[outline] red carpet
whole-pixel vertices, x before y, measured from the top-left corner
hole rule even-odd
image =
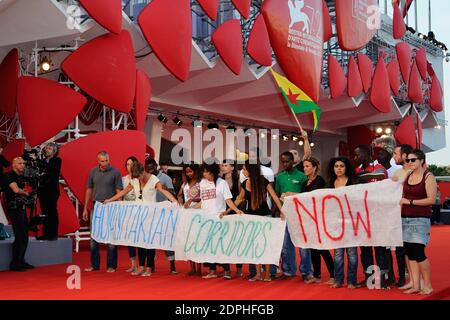
[[[450,226],[432,226],[431,242],[426,251],[432,265],[432,283],[435,290],[431,296],[407,295],[396,289],[392,289],[388,291],[363,289],[350,290],[345,288],[337,289],[331,289],[323,284],[312,284],[308,285],[301,282],[298,276],[293,280],[278,280],[267,283],[263,282],[250,283],[241,279],[226,281],[222,278],[206,280],[187,276],[188,268],[187,262],[177,261],[178,275],[169,275],[169,265],[163,252],[158,252],[156,264],[156,272],[150,277],[134,277],[124,271],[129,267],[128,251],[124,248],[119,249],[119,267],[116,273],[106,273],[105,269],[106,259],[106,250],[102,251],[102,268],[100,272],[89,273],[81,272],[81,290],[67,290],[66,282],[69,275],[65,273],[68,265],[61,265],[46,267],[42,267],[22,273],[10,272],[0,272],[0,279],[1,287],[0,300],[21,299],[99,299],[103,300],[118,299],[131,299],[198,300],[202,299],[213,300],[284,300],[312,299],[353,300],[357,299],[370,300],[389,300],[450,299],[450,256],[449,252]],[[73,265],[78,265],[82,269],[89,266],[89,252],[87,242],[83,242],[81,253],[74,253]],[[359,279],[362,279],[361,268],[359,264]],[[327,278],[327,272],[323,269],[323,275]]]

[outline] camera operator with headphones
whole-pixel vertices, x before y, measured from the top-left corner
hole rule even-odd
[[[25,262],[24,258],[28,244],[28,221],[26,213],[26,204],[27,200],[30,196],[28,192],[24,190],[25,184],[23,180],[23,176],[25,169],[25,162],[22,157],[13,158],[12,165],[12,171],[7,173],[4,177],[3,181],[4,183],[3,190],[6,197],[8,212],[12,221],[15,238],[13,245],[13,257],[10,266],[10,271],[26,271],[26,269],[32,269],[35,267]]]
[[[47,216],[43,223],[43,236],[38,239],[40,240],[46,240],[53,241],[58,239],[58,220],[57,203],[60,195],[59,188],[59,179],[62,161],[58,156],[58,145],[55,143],[50,143],[45,146],[44,150],[44,158],[40,164],[41,174],[38,189],[38,196],[43,215]]]

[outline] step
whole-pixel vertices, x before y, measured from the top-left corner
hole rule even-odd
[[[37,240],[33,237],[30,237],[25,257],[25,260],[29,263],[37,267],[40,266],[45,266],[59,264],[72,263],[72,254],[73,248],[72,243],[72,239],[66,238],[60,238],[55,241],[49,241]],[[14,238],[10,238],[5,240],[0,240],[0,271],[9,270],[9,265],[12,258],[12,245],[14,241]]]

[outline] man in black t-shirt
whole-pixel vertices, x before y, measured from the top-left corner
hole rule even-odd
[[[25,161],[20,157],[12,159],[12,171],[7,173],[4,177],[3,182],[3,190],[5,193],[8,211],[10,217],[12,222],[15,239],[13,246],[13,257],[10,266],[10,271],[23,271],[34,268],[33,266],[27,263],[24,259],[28,243],[28,223],[25,204],[21,200],[30,195],[24,189],[25,185],[21,178],[25,170]]]

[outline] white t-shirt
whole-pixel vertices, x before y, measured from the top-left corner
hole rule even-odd
[[[198,182],[191,188],[189,185],[189,183],[185,183],[183,186],[183,194],[185,203],[190,199],[196,200],[196,202],[192,201],[190,207],[191,207],[195,206],[198,202],[197,199],[198,199],[200,195],[199,194],[200,190],[199,189],[199,184]]]
[[[132,183],[133,188],[130,192],[125,195],[123,199],[125,201],[133,201],[137,200],[136,192],[135,192],[133,184]],[[127,176],[122,176],[122,183],[124,188],[126,188],[130,182],[130,179],[127,174]],[[138,183],[137,179],[131,179],[131,181],[134,181]],[[138,185],[139,187],[139,184]]]
[[[200,183],[201,208],[205,210],[207,213],[217,215],[225,211],[226,211],[226,199],[232,199],[232,195],[229,187],[225,180],[219,177],[215,184],[213,182],[206,179],[202,179]]]
[[[138,179],[133,179],[131,183],[133,187],[136,194],[136,201],[142,201],[147,202],[156,203],[156,196],[157,192],[156,185],[159,181],[159,180],[156,176],[152,175],[151,176],[147,183],[143,186],[142,191],[142,199],[139,199],[139,198],[141,194],[141,190],[140,183]]]

